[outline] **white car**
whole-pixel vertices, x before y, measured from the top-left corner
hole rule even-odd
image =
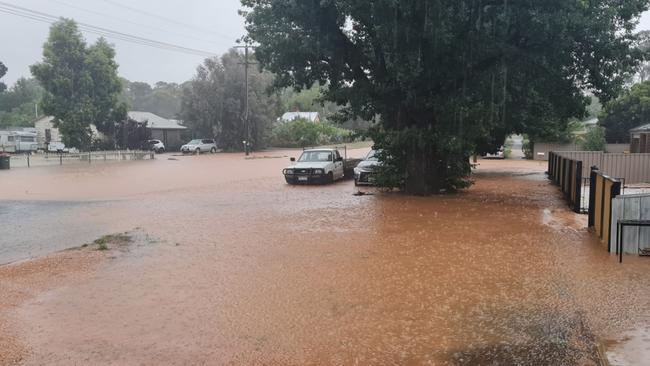
[[[164,153],[165,151],[165,147],[163,142],[159,140],[153,139],[147,141],[147,149],[151,151],[153,151],[157,153]]]
[[[217,148],[215,140],[211,139],[194,139],[189,142],[181,147],[181,151],[183,154],[190,153],[198,153],[198,154],[206,152],[215,153],[217,152]]]
[[[291,158],[293,165],[283,170],[283,174],[287,183],[290,184],[330,183],[342,179],[346,176],[346,172],[351,171],[354,166],[361,160],[353,159],[345,160],[337,149],[313,149],[311,150],[305,150],[297,161],[297,163],[295,158]]]

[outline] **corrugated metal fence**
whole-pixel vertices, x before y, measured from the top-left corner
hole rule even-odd
[[[644,183],[650,183],[650,154],[630,154],[620,153],[586,152],[575,151],[573,152],[555,152],[551,154],[562,156],[567,159],[583,161],[582,172],[583,176],[589,176],[591,167],[596,166],[600,171],[609,176],[624,180],[625,184]]]
[[[617,250],[616,245],[616,240],[618,232],[618,224],[619,220],[650,220],[650,194],[637,194],[633,195],[627,195],[615,197],[612,201],[612,208],[610,228],[611,236],[609,242],[609,251],[614,252]],[[622,238],[623,248],[623,253],[634,254],[638,254],[640,248],[645,250],[650,244],[650,228],[646,227],[637,227],[624,230],[624,237]]]

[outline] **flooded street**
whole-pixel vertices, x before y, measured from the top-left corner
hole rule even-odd
[[[649,352],[648,328],[650,311],[650,260],[629,256],[621,266],[586,229],[586,217],[570,213],[558,191],[545,177],[546,163],[523,161],[481,161],[472,189],[456,195],[422,198],[364,190],[368,195],[354,196],[357,190],[349,180],[326,186],[288,186],[280,173],[296,151],[271,151],[247,160],[240,153],[180,157],[162,154],[154,162],[20,169],[0,174],[0,265],[0,279],[0,364],[49,365],[223,364],[242,365],[600,365],[603,343],[615,364],[635,365]],[[90,243],[102,235],[127,232],[133,242],[98,252],[94,246],[62,251]],[[357,150],[348,153],[359,158],[367,151]]]

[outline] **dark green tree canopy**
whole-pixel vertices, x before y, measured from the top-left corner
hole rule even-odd
[[[588,90],[605,102],[614,97],[642,58],[643,52],[635,48],[636,37],[633,33],[639,14],[647,9],[647,2],[639,0],[622,1],[606,0],[493,1],[487,0],[394,1],[342,0],[315,1],[241,0],[250,11],[245,12],[249,37],[259,44],[256,55],[264,67],[277,74],[276,86],[308,88],[315,82],[328,86],[324,97],[346,107],[346,112],[371,120],[376,114],[381,117],[383,137],[379,138],[395,160],[395,171],[403,175],[404,188],[410,193],[429,194],[444,188],[456,188],[464,185],[462,178],[469,173],[468,155],[472,152],[502,144],[507,133],[518,132],[536,134],[554,124],[561,130],[570,119],[583,117],[588,100],[582,90]]]
[[[111,138],[115,130],[115,122],[123,120],[126,113],[126,106],[118,100],[122,86],[117,74],[118,66],[114,59],[116,51],[102,37],[93,45],[87,46],[74,20],[62,19],[51,26],[49,37],[43,47],[43,62],[31,66],[32,73],[45,90],[42,102],[43,112],[55,117],[55,121],[63,136],[63,141],[68,145],[86,149],[90,147],[92,140],[91,124]]]
[[[625,91],[620,97],[607,103],[603,111],[600,116],[600,124],[605,128],[607,141],[611,143],[626,143],[630,142],[630,130],[644,124],[650,123],[650,81],[646,81],[641,83],[633,85],[630,90]]]

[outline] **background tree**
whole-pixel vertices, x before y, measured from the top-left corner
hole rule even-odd
[[[630,130],[638,126],[645,124],[650,123],[650,81],[646,81],[641,83],[633,85],[630,90],[623,92],[620,97],[606,104],[601,114],[599,123],[605,128],[607,142],[614,143],[630,143]]]
[[[126,107],[117,100],[122,87],[117,75],[117,65],[114,60],[115,53],[112,47],[102,38],[88,48],[74,20],[62,19],[51,26],[49,37],[43,47],[43,62],[31,66],[32,73],[45,90],[42,101],[43,113],[55,117],[54,122],[62,134],[63,141],[66,145],[86,149],[90,148],[92,141],[91,123],[96,125],[99,131],[107,133],[109,138],[113,136],[116,121],[125,119]]]
[[[5,75],[8,70],[6,66],[1,62],[0,63],[0,80]],[[4,83],[0,82],[0,93],[1,93],[6,90],[6,86]]]
[[[207,59],[197,70],[197,74],[189,83],[184,92],[183,99],[181,117],[198,137],[215,137],[220,148],[228,150],[242,150],[246,134],[244,130],[245,87],[244,80],[243,58],[236,50],[232,50],[219,59],[215,58]],[[266,146],[272,125],[277,117],[280,110],[280,101],[277,94],[269,94],[268,90],[273,82],[273,76],[268,73],[259,71],[255,68],[249,70],[249,117],[253,147],[258,149]]]
[[[30,124],[36,117],[35,106],[39,103],[43,93],[43,90],[36,80],[21,78],[10,88],[5,92],[0,94],[0,128],[19,127],[34,127]]]
[[[125,79],[121,79],[124,86],[121,98],[121,100],[128,104],[131,110],[151,112],[165,118],[174,119],[179,118],[181,108],[184,86],[175,83],[159,82],[152,86],[144,82],[131,82]]]
[[[497,148],[511,132],[538,135],[549,129],[562,130],[571,118],[583,118],[589,101],[582,90],[588,90],[605,102],[614,97],[642,58],[643,51],[633,48],[637,39],[633,32],[639,15],[648,8],[644,0],[612,1],[553,0],[541,2],[489,2],[473,0],[409,1],[387,1],[343,0],[312,2],[272,0],[242,0],[249,38],[259,43],[257,56],[263,66],[277,75],[276,87],[310,88],[315,82],[328,86],[324,98],[345,107],[344,112],[370,121],[379,115],[382,122],[375,135],[377,146],[386,150],[384,165],[392,168],[396,178],[392,184],[403,183],[403,189],[412,194],[428,194],[466,186],[470,171],[469,156],[471,152]]]

